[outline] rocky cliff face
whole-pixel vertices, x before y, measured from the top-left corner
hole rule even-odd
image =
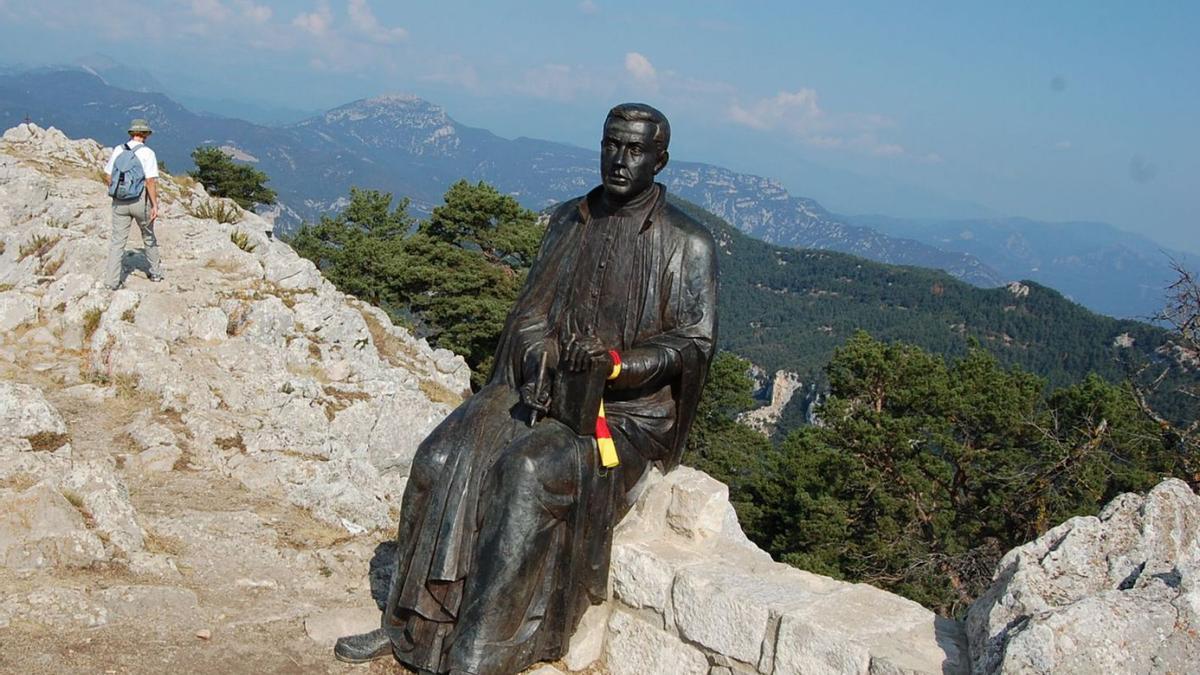
[[[1030,543],[1009,552],[999,563],[992,588],[970,609],[968,624],[975,673],[1194,673],[1200,660],[1200,498],[1181,480],[1167,479],[1146,495],[1124,494],[1115,499],[1096,517],[1074,517]]]

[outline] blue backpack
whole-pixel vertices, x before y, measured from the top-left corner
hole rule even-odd
[[[127,143],[123,145],[125,151],[119,154],[115,160],[109,185],[108,194],[112,197],[119,200],[131,200],[139,198],[144,188],[145,180],[145,173],[143,167],[134,150]]]

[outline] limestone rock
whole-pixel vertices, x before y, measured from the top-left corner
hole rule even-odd
[[[708,662],[701,652],[685,643],[675,636],[618,610],[613,613],[608,623],[609,632],[605,648],[606,664],[611,675],[643,675],[647,673],[670,673],[678,675],[705,675],[708,671]]]
[[[36,323],[39,317],[38,305],[33,299],[19,291],[5,291],[0,294],[0,331],[9,331],[24,325]]]
[[[85,510],[95,523],[95,528],[104,534],[108,541],[118,550],[126,553],[143,550],[145,533],[138,523],[126,486],[114,472],[110,463],[99,461],[76,462],[71,471],[64,479],[61,489],[73,495],[79,500],[81,509]]]
[[[1030,543],[1009,551],[1000,562],[991,587],[970,609],[967,622],[975,673],[1018,672],[1188,672],[1200,661],[1200,642],[1195,635],[1200,623],[1200,499],[1182,481],[1168,478],[1145,495],[1124,494],[1111,501],[1097,517],[1074,517]]]
[[[17,570],[61,565],[65,566],[82,567],[105,558],[103,545],[97,537],[89,532],[82,514],[48,482],[43,481],[19,493],[0,490],[0,565]]]
[[[28,438],[40,435],[49,436],[66,436],[66,426],[62,416],[49,404],[40,390],[29,385],[0,381],[0,434],[13,437]]]
[[[570,640],[568,651],[562,661],[570,671],[581,671],[602,658],[607,625],[612,609],[608,602],[598,605],[593,605],[586,610]]]
[[[132,463],[143,471],[152,473],[167,472],[173,470],[184,453],[175,445],[158,445],[143,451],[132,458]]]

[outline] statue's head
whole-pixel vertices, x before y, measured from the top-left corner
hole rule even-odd
[[[649,105],[638,103],[623,103],[611,109],[605,121],[601,152],[601,178],[607,199],[618,204],[628,202],[652,187],[656,175],[668,164],[669,156],[670,125],[664,114]]]

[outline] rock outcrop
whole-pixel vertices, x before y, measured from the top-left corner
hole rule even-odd
[[[1009,552],[1000,562],[991,588],[969,610],[968,628],[975,673],[1195,673],[1200,659],[1200,498],[1181,480],[1167,479],[1145,495],[1124,494],[1111,501],[1097,517],[1074,517],[1031,542]]]
[[[308,261],[265,234],[271,228],[257,216],[210,198],[194,180],[164,176],[159,183],[163,206],[156,229],[168,279],[157,285],[145,279],[141,254],[126,256],[131,272],[123,289],[112,293],[99,284],[110,220],[109,203],[100,180],[106,151],[93,141],[71,141],[55,130],[22,125],[6,132],[0,144],[0,298],[6,329],[0,356],[12,362],[18,349],[53,366],[61,352],[82,353],[77,370],[63,376],[67,385],[96,385],[99,399],[123,388],[154,398],[159,409],[180,417],[182,438],[144,418],[128,429],[134,451],[126,458],[153,470],[168,470],[179,461],[231,474],[249,488],[276,494],[351,532],[393,528],[408,465],[418,442],[459,400],[468,387],[469,372],[461,358],[413,338],[378,309],[337,292]],[[236,223],[220,223],[205,217],[218,203],[238,216]]]
[[[784,370],[779,370],[775,374],[769,387],[770,401],[764,406],[742,413],[737,420],[764,434],[769,435],[777,424],[784,410],[791,401],[797,390],[803,387],[799,374]]]

